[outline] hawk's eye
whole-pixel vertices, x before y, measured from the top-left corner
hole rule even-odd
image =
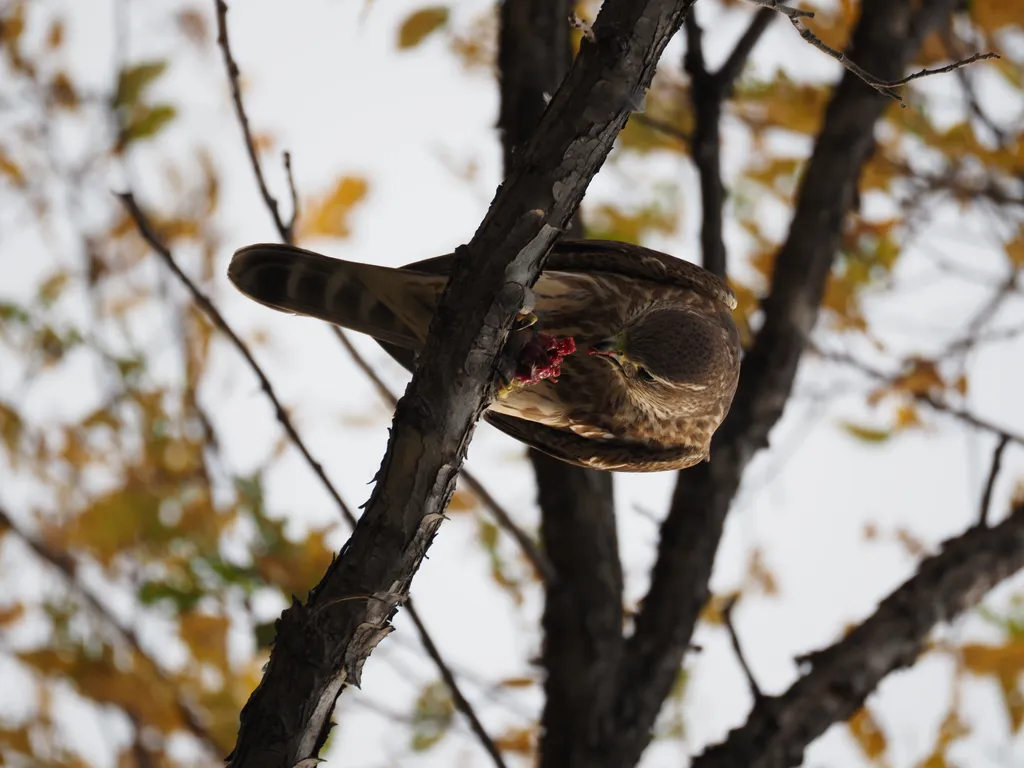
[[[638,367],[636,371],[638,378],[642,381],[646,383],[653,383],[655,380],[654,376],[644,367]]]

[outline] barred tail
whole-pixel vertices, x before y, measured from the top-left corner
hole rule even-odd
[[[438,298],[447,280],[447,276],[370,265],[336,259],[295,247],[276,244],[256,244],[239,249],[233,256],[228,269],[228,277],[240,291],[254,300],[276,310],[314,317],[373,337],[397,346],[419,350],[425,340]]]

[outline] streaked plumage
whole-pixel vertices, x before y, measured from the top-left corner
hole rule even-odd
[[[493,404],[484,417],[504,432],[564,461],[594,468],[629,471],[653,471],[684,468],[707,458],[711,436],[727,413],[737,386],[740,355],[739,339],[730,314],[736,299],[725,283],[702,268],[649,249],[619,242],[562,240],[554,247],[535,286],[537,329],[547,334],[574,337],[579,351],[563,360],[559,381],[545,380],[513,391]],[[396,269],[339,260],[286,245],[252,245],[237,251],[228,269],[231,280],[244,294],[272,308],[318,318],[373,336],[400,363],[412,372],[455,255],[440,256]]]

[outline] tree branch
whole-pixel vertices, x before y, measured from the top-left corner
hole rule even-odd
[[[722,108],[755,45],[776,15],[771,9],[761,8],[753,17],[746,30],[720,69],[712,74],[707,70],[702,47],[702,32],[694,14],[690,14],[685,25],[687,47],[683,66],[691,81],[691,100],[695,116],[695,125],[691,145],[691,153],[698,172],[701,187],[702,217],[701,239],[703,266],[721,277],[726,277],[727,263],[723,235],[723,214],[725,191],[721,176],[721,143],[720,128]]]
[[[767,445],[768,434],[783,412],[804,346],[816,319],[823,291],[841,236],[843,219],[852,207],[861,170],[873,148],[873,127],[887,103],[847,73],[832,96],[816,146],[808,163],[787,240],[778,253],[770,294],[763,304],[764,324],[743,363],[739,386],[730,413],[712,441],[711,460],[680,473],[671,508],[661,528],[661,539],[650,588],[636,617],[634,634],[627,641],[624,664],[619,677],[615,723],[630,734],[625,750],[612,753],[602,766],[634,763],[647,744],[655,718],[676,677],[702,607],[708,596],[708,582],[728,510],[744,471],[755,452]],[[896,77],[912,58],[924,35],[950,12],[955,0],[941,0],[920,6],[910,0],[865,0],[851,48],[865,65],[885,76]]]
[[[1010,441],[1009,435],[1002,435],[998,441],[993,453],[989,474],[984,488],[979,507],[978,521],[977,525],[981,527],[989,527],[989,515],[994,487],[1000,471],[1004,453]]]
[[[237,117],[241,127],[245,144],[262,198],[283,241],[291,244],[293,240],[293,229],[298,209],[294,185],[291,178],[290,156],[285,153],[285,166],[292,194],[293,212],[291,219],[286,224],[280,213],[278,201],[270,192],[265,180],[258,158],[258,154],[248,121],[248,117],[243,105],[239,80],[239,70],[233,56],[228,35],[226,19],[228,8],[224,0],[215,0],[215,5],[218,34],[217,43],[222,52]]]
[[[525,556],[532,563],[542,581],[549,582],[555,578],[553,569],[550,562],[531,537],[517,525],[511,516],[476,476],[467,469],[463,469],[459,477],[491,512],[500,527],[514,538]],[[360,370],[368,377],[382,399],[393,409],[399,400],[392,392],[369,363],[362,355],[341,328],[331,325],[332,330]]]
[[[732,731],[724,742],[711,748],[692,762],[690,768],[786,768],[802,764],[805,748],[834,723],[845,721],[861,707],[867,697],[888,674],[913,664],[923,650],[930,630],[939,623],[951,620],[1003,580],[1024,567],[1024,505],[1018,505],[1006,520],[991,528],[974,527],[943,544],[941,552],[924,560],[915,575],[883,600],[873,615],[834,645],[800,659],[811,668],[781,696],[765,698],[755,704],[745,725]]]
[[[236,113],[254,172],[265,204],[274,221],[281,239],[290,245],[294,239],[294,229],[299,213],[298,195],[292,171],[290,153],[284,152],[283,159],[292,205],[292,215],[286,225],[281,218],[276,199],[269,193],[258,157],[247,114],[242,100],[239,80],[240,71],[231,51],[226,19],[227,7],[224,0],[215,0],[218,34],[217,42],[222,51]],[[451,694],[455,706],[469,721],[470,728],[477,737],[498,768],[505,768],[500,752],[484,728],[474,709],[459,688],[455,677],[426,628],[410,597],[406,601],[406,607],[426,652],[434,663]],[[379,387],[383,385],[350,344],[341,328],[332,327],[363,369]],[[352,518],[343,503],[341,507],[344,516]],[[349,519],[350,523],[354,526],[354,520]]]
[[[278,621],[278,637],[262,682],[242,711],[239,737],[229,765],[292,767],[302,760],[315,757],[326,739],[335,698],[346,684],[358,684],[363,662],[378,642],[391,631],[390,617],[408,593],[409,584],[444,515],[475,424],[493,394],[495,359],[506,334],[559,231],[567,225],[589,183],[654,73],[657,59],[690,6],[692,0],[607,0],[594,26],[595,43],[585,43],[565,82],[554,96],[533,138],[523,149],[470,245],[460,250],[450,280],[434,318],[421,363],[396,411],[388,449],[366,510],[338,558],[304,605],[295,602]]]
[[[594,745],[597,725],[606,717],[614,690],[613,683],[622,648],[622,573],[619,559],[611,474],[567,465],[535,450],[528,451],[538,486],[542,540],[556,576],[547,582],[542,626],[544,635],[541,663],[546,673],[538,764],[543,767],[562,768],[588,765],[588,756]],[[527,144],[546,108],[545,94],[555,92],[571,65],[570,29],[573,7],[571,0],[507,0],[500,7],[499,62],[501,102],[499,121],[507,172],[513,167],[516,148]],[[574,236],[582,232],[579,214],[573,218]]]

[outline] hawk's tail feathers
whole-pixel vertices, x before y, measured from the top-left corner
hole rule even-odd
[[[447,277],[340,260],[295,247],[277,244],[256,244],[239,249],[233,256],[228,269],[228,277],[240,291],[254,300],[276,310],[313,317],[372,336],[380,340],[405,348],[418,349],[425,338],[437,299]]]

